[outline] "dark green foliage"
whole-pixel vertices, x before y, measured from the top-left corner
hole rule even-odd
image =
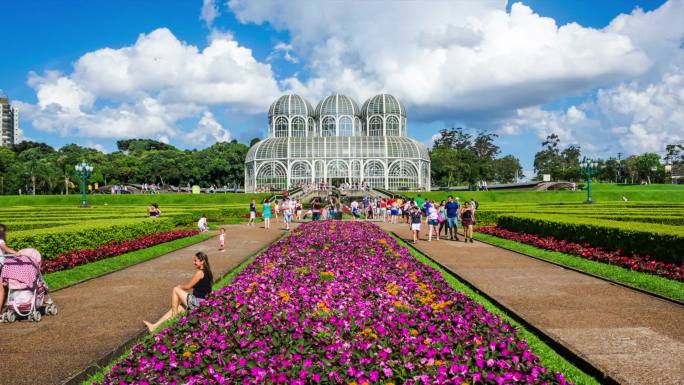
[[[621,250],[650,256],[661,261],[671,263],[681,263],[684,259],[684,231],[683,227],[654,224],[647,224],[639,222],[617,221],[602,219],[577,217],[564,215],[542,214],[499,215],[497,221],[498,226],[510,230],[536,234],[542,236],[552,236],[556,238],[579,243],[588,243],[596,247],[602,247],[609,250]]]

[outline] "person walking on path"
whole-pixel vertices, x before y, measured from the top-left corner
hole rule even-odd
[[[253,199],[250,201],[249,218],[248,226],[255,226],[256,211],[256,207],[255,200]]]
[[[384,198],[380,200],[380,215],[382,218],[383,222],[386,222],[387,220],[387,202]]]
[[[320,219],[321,211],[321,206],[319,201],[317,197],[313,202],[312,205],[312,220],[316,221]]]
[[[411,216],[410,214],[411,226],[411,230],[413,234],[413,244],[416,244],[419,238],[420,231],[421,227],[421,211],[417,206],[413,206]]]
[[[473,225],[475,222],[475,212],[472,208],[470,202],[466,202],[464,207],[461,212],[462,225],[464,229],[464,235],[465,237],[464,242],[468,242],[469,239],[472,244],[473,242]]]
[[[390,210],[391,218],[390,222],[396,225],[399,212],[398,204],[396,200],[392,199],[391,201]]]
[[[439,227],[438,213],[438,209],[433,200],[428,207],[428,220],[429,230],[428,241],[432,240],[433,233],[434,231],[437,240],[439,240],[439,232],[438,225]]]
[[[292,217],[294,202],[287,197],[284,203],[284,208],[283,212],[285,225],[286,226],[286,230],[290,230],[290,223],[292,219]]]
[[[458,240],[457,232],[458,214],[460,208],[460,204],[456,201],[454,201],[453,196],[450,195],[446,204],[445,205],[446,219],[447,227],[449,234],[451,240]]]
[[[438,210],[439,230],[438,234],[442,234],[442,229],[444,229],[444,236],[445,240],[448,235],[448,228],[446,220],[446,215],[445,202],[443,199],[440,203]]]
[[[270,228],[271,210],[270,204],[266,198],[263,202],[263,213],[264,225],[264,229],[268,229]]]
[[[280,212],[280,202],[277,200],[276,199],[274,206],[274,222],[278,223],[278,216]]]
[[[207,255],[203,252],[197,252],[194,257],[193,263],[197,270],[192,277],[187,283],[174,287],[172,291],[172,302],[171,309],[160,318],[157,322],[153,323],[143,320],[149,331],[152,332],[164,322],[182,312],[186,309],[190,310],[198,307],[205,298],[211,293],[212,289],[213,277]],[[194,290],[192,294],[187,293],[190,289]]]
[[[220,229],[219,242],[219,251],[221,252],[225,252],[225,229],[223,228]]]

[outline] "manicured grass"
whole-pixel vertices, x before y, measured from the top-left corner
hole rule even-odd
[[[558,252],[545,250],[517,242],[485,234],[475,232],[474,237],[479,240],[485,241],[500,247],[536,257],[566,266],[626,285],[651,292],[684,302],[684,283],[679,282],[658,276],[634,271],[617,266],[589,260],[576,256]]]
[[[164,205],[170,205],[183,204],[187,205],[204,204],[218,204],[239,203],[248,204],[251,199],[255,199],[257,203],[272,195],[267,193],[251,194],[235,193],[219,194],[179,194],[169,193],[167,194],[131,194],[117,195],[101,194],[89,195],[87,198],[88,204],[97,206],[104,205],[141,205],[146,206],[152,203],[157,203],[161,205],[162,213],[164,210]],[[23,205],[31,206],[38,205],[63,205],[67,206],[78,207],[81,202],[81,194],[73,194],[71,195],[44,195],[0,196],[0,207],[9,207]]]
[[[249,265],[253,262],[255,258],[263,252],[269,245],[266,246],[249,257],[239,265],[227,273],[227,274],[212,285],[212,290],[217,290],[226,286],[230,285],[235,276],[241,272]],[[118,362],[130,355],[132,349],[128,348],[125,352],[92,375],[80,384],[87,385],[104,380],[104,375]],[[149,334],[142,339],[152,338],[155,334],[167,327],[177,322],[179,318],[183,313],[166,321],[154,332]],[[279,237],[274,243],[278,241]],[[140,340],[135,343],[141,342]]]
[[[70,269],[48,274],[44,276],[50,290],[54,291],[90,279],[128,267],[160,256],[176,250],[208,239],[217,234],[202,233],[194,236],[177,239],[172,241],[147,248],[98,261],[75,267]]]
[[[539,357],[543,365],[550,370],[563,373],[566,379],[573,382],[577,385],[599,384],[600,382],[593,377],[585,373],[561,356],[534,334],[526,329],[520,324],[510,317],[504,311],[451,275],[423,254],[411,247],[398,237],[394,236],[400,244],[407,248],[416,259],[440,272],[445,280],[456,290],[464,292],[471,298],[482,305],[486,310],[501,317],[510,324],[516,327],[519,335],[526,340],[531,348]]]

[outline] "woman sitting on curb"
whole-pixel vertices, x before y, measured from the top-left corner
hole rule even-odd
[[[203,252],[197,252],[194,257],[194,264],[197,270],[189,282],[185,284],[174,287],[172,291],[172,304],[171,309],[160,318],[157,322],[153,323],[143,320],[144,323],[148,328],[150,332],[154,330],[167,320],[182,312],[186,308],[190,310],[198,307],[205,298],[211,293],[212,289],[213,277],[207,255]],[[193,294],[188,293],[189,289],[193,289]]]

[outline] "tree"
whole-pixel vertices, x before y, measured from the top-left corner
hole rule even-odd
[[[158,150],[177,150],[174,146],[158,141],[150,139],[127,139],[117,141],[117,146],[118,150],[123,152],[126,151],[134,153],[139,153],[147,151]]]
[[[546,137],[542,144],[545,148],[535,154],[534,163],[534,168],[537,173],[536,180],[541,180],[543,174],[550,174],[552,180],[568,180],[577,181],[580,177],[580,172],[579,159],[581,155],[581,150],[579,146],[571,145],[561,151],[559,146],[560,142],[560,138],[555,134],[551,134]]]
[[[462,128],[451,128],[449,129],[443,129],[439,131],[440,137],[434,141],[433,148],[442,147],[447,148],[451,148],[457,150],[464,150],[468,149],[471,145],[471,140],[472,136],[464,132]]]
[[[261,139],[257,137],[256,137],[252,139],[251,140],[249,144],[249,146],[250,148],[260,141]]]
[[[647,181],[649,184],[655,182],[662,182],[664,179],[664,169],[660,161],[660,156],[655,153],[644,153],[634,158],[634,165],[639,179],[643,181]]]
[[[494,160],[493,164],[494,174],[494,179],[500,183],[516,183],[518,178],[524,177],[522,167],[519,160],[512,155],[508,155]]]

